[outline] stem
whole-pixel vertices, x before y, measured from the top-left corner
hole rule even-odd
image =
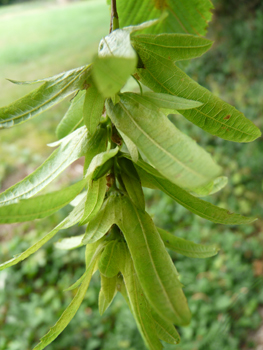
[[[110,33],[116,29],[120,28],[119,27],[119,19],[117,10],[117,6],[116,1],[118,0],[111,0],[111,18],[110,29]]]

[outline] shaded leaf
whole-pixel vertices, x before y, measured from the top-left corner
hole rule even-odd
[[[202,197],[213,194],[219,191],[226,186],[228,182],[228,178],[224,176],[222,176],[215,179],[215,180],[211,182],[207,185],[202,187],[196,188],[190,193],[198,197]]]
[[[214,244],[209,245],[197,244],[193,242],[175,236],[164,230],[158,227],[158,231],[166,247],[177,252],[178,253],[188,257],[195,258],[206,258],[211,257],[217,254],[219,250],[219,249],[218,245]]]
[[[119,267],[122,262],[123,258],[121,248],[121,246],[117,240],[111,240],[106,246],[100,257],[99,264],[98,263],[100,273],[106,277],[110,278],[116,276],[120,270],[120,267]]]
[[[16,256],[12,259],[4,263],[0,264],[0,270],[2,270],[10,266],[12,266],[25,259],[34,253],[39,249],[47,242],[52,238],[55,236],[55,235],[59,230],[68,228],[78,223],[81,218],[83,214],[84,208],[84,202],[81,202],[75,207],[65,219],[50,232],[41,239],[36,243],[32,245],[32,246],[22,253]]]
[[[176,324],[184,325],[189,323],[191,315],[187,305],[187,302],[182,290],[182,286],[178,279],[177,271],[169,255],[166,250],[163,242],[152,220],[148,214],[137,209],[127,196],[120,198],[121,204],[121,214],[118,225],[123,233],[133,260],[135,270],[143,290],[147,299],[153,308],[166,319]]]
[[[36,82],[44,82],[44,84],[35,90],[11,104],[5,107],[0,108],[0,128],[7,128],[26,121],[45,111],[76,91],[82,89],[86,79],[90,76],[90,66],[85,66],[66,72],[65,72],[48,79],[33,81]]]
[[[87,181],[85,179],[71,186],[59,191],[48,193],[48,194],[29,199],[21,200],[17,203],[0,207],[0,224],[7,223],[12,223],[30,221],[38,219],[44,218],[54,213],[60,209],[68,204],[71,200],[75,198],[78,193],[82,190],[85,185]]]
[[[84,126],[66,137],[66,138],[60,141],[61,144],[59,148],[55,150],[43,164],[32,173],[21,181],[6,190],[0,194],[0,206],[1,206],[18,202],[18,200],[32,197],[33,196],[44,188],[64,170],[77,159],[84,155],[89,141],[86,127]]]
[[[167,321],[163,318],[156,312],[152,309],[152,315],[155,322],[155,326],[158,338],[170,344],[176,344],[180,343],[180,336],[177,331],[173,324],[171,322]]]
[[[104,99],[97,89],[94,83],[91,80],[90,85],[87,89],[86,93],[85,98],[83,109],[84,122],[90,134],[92,135],[94,134],[99,123],[103,112],[104,104]]]
[[[63,138],[74,131],[78,128],[84,125],[83,116],[83,107],[85,96],[85,91],[79,91],[76,96],[72,99],[70,106],[68,110],[58,125],[56,130],[56,134],[59,139]]]
[[[206,184],[218,175],[221,169],[213,160],[210,155],[186,135],[180,132],[169,120],[165,115],[156,109],[156,107],[139,95],[131,93],[125,93],[121,95],[121,101],[114,106],[110,100],[107,100],[106,107],[108,114],[117,128],[129,137],[145,155],[148,159],[159,171],[163,175],[176,184],[189,189]]]
[[[83,282],[78,290],[78,291],[74,298],[70,304],[63,313],[59,320],[41,340],[39,344],[33,349],[36,350],[42,350],[48,345],[55,339],[57,338],[59,334],[63,331],[75,315],[81,304],[84,298],[90,282],[92,275],[93,271],[92,267],[84,278]]]
[[[94,217],[96,216],[102,205],[105,197],[106,189],[106,177],[102,177],[96,181],[91,180],[89,184],[89,185],[86,202],[83,216],[80,222],[80,225],[84,225]]]
[[[101,289],[99,295],[99,309],[100,315],[103,315],[112,302],[115,296],[117,291],[116,286],[117,280],[117,276],[116,276],[109,278],[101,274]]]
[[[251,223],[257,219],[254,217],[246,217],[238,214],[232,213],[225,209],[216,206],[208,202],[202,200],[192,195],[186,191],[160,176],[161,177],[156,176],[156,170],[146,163],[141,160],[139,160],[136,165],[136,168],[140,177],[142,178],[146,178],[147,182],[147,185],[150,184],[154,187],[159,189],[165,193],[173,199],[178,203],[183,206],[190,211],[199,216],[213,222],[218,223],[232,225],[247,224]],[[151,174],[151,169],[153,170]]]
[[[89,222],[82,243],[86,244],[95,242],[104,236],[110,229],[112,225],[118,221],[119,213],[119,200],[118,202],[119,193],[115,192],[110,194],[108,198],[105,200],[100,210],[96,216]]]

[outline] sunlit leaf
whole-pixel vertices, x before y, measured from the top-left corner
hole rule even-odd
[[[105,164],[117,154],[119,150],[119,149],[118,145],[116,148],[97,154],[92,160],[85,174],[86,179],[87,178],[98,179],[99,177],[104,175],[110,168],[107,164],[105,167]]]
[[[5,206],[0,207],[0,224],[7,223],[12,223],[30,221],[43,218],[48,216],[54,213],[66,205],[82,190],[85,185],[87,181],[85,179],[71,186],[66,188],[59,191],[48,193],[48,194],[28,199],[22,199],[17,203]]]
[[[67,238],[62,239],[57,242],[54,244],[55,248],[63,250],[69,250],[78,248],[82,246],[83,246],[82,241],[84,234],[76,236],[74,236]]]
[[[18,200],[32,197],[33,196],[44,188],[64,170],[77,159],[84,155],[89,141],[86,127],[84,126],[66,137],[61,143],[60,147],[54,151],[44,163],[32,173],[21,181],[6,190],[0,194],[0,206],[6,205],[18,202]]]
[[[177,331],[173,324],[171,322],[167,321],[156,312],[152,309],[152,315],[155,322],[155,326],[158,338],[170,344],[176,344],[180,343],[180,336]]]
[[[8,128],[26,121],[45,111],[76,91],[84,88],[85,82],[90,75],[90,66],[86,66],[62,73],[54,77],[33,82],[44,82],[44,84],[35,90],[11,104],[5,107],[0,108],[0,128]]]
[[[194,195],[198,197],[202,197],[210,195],[215,193],[219,191],[226,186],[228,182],[228,178],[224,176],[222,176],[217,178],[208,184],[208,185],[196,188],[192,191],[190,192]]]
[[[209,91],[198,84],[173,63],[169,58],[169,56],[165,58],[155,54],[149,44],[141,43],[135,39],[134,46],[140,57],[145,68],[138,69],[137,73],[140,78],[141,82],[157,93],[164,93],[198,101],[204,104],[200,107],[189,110],[180,110],[181,114],[193,123],[209,133],[223,138],[227,140],[239,142],[249,142],[254,140],[261,135],[260,130],[240,112],[233,107],[214,95]]]
[[[208,22],[211,20],[212,16],[211,10],[213,6],[210,0],[188,0],[184,1],[164,0],[118,0],[118,10],[120,25],[121,28],[130,25],[135,25],[149,20],[155,18],[159,18],[163,12],[168,12],[168,17],[164,19],[161,23],[147,29],[147,33],[184,33],[198,35],[205,35]]]

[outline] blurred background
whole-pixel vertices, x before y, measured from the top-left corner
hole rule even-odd
[[[229,184],[220,192],[206,199],[220,206],[245,215],[257,215],[261,218],[252,225],[233,227],[213,224],[192,214],[158,191],[146,191],[148,210],[158,225],[181,237],[204,243],[218,243],[222,249],[216,257],[203,260],[187,258],[171,252],[172,257],[180,274],[193,316],[190,327],[179,328],[183,343],[177,346],[166,345],[164,349],[193,350],[263,350],[263,344],[263,171],[263,142],[261,138],[250,144],[239,144],[212,137],[180,116],[174,116],[173,120],[179,128],[191,136],[207,149],[222,166],[229,179]],[[109,10],[105,0],[69,1],[18,1],[0,0],[0,106],[4,106],[28,92],[31,87],[14,85],[4,79],[27,80],[43,78],[83,65],[91,61],[100,40],[109,31]],[[64,251],[56,250],[53,245],[60,237],[84,233],[82,227],[74,227],[60,233],[42,249],[22,263],[0,273],[0,350],[30,350],[57,320],[76,292],[62,292],[83,274],[84,267],[84,250]],[[263,2],[259,0],[216,0],[213,21],[209,28],[208,37],[215,41],[213,48],[202,57],[192,61],[186,70],[196,80],[226,101],[236,106],[262,130],[263,126]],[[85,300],[74,319],[67,328],[48,349],[53,350],[145,350],[144,346],[128,308],[121,296],[117,297],[108,311],[100,317],[97,304],[100,282],[97,273],[93,278]],[[52,150],[45,145],[55,140],[55,127],[70,104],[68,100],[29,122],[8,130],[1,130],[0,157],[0,191],[4,190],[30,173],[45,160]],[[70,208],[66,208],[46,219],[32,223],[0,225],[0,256],[2,262],[21,252],[51,229],[69,212]],[[80,160],[74,164],[48,187],[48,191],[55,190],[76,180],[82,174],[82,164]]]

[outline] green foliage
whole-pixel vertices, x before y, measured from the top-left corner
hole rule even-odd
[[[174,265],[165,248],[164,243],[174,250],[193,257],[205,257],[215,255],[218,248],[188,242],[156,228],[146,209],[140,181],[146,186],[159,188],[178,202],[199,215],[215,222],[230,224],[251,223],[254,219],[230,213],[194,196],[188,191],[202,195],[222,188],[225,183],[217,179],[220,169],[208,154],[192,140],[177,129],[161,110],[179,110],[182,115],[213,134],[235,141],[251,141],[260,135],[259,129],[237,111],[191,81],[174,65],[173,61],[197,56],[207,50],[210,44],[207,40],[181,34],[177,37],[173,34],[158,37],[153,34],[130,36],[134,29],[114,30],[105,40],[109,50],[95,58],[94,64],[44,80],[41,87],[8,107],[1,110],[2,128],[23,122],[78,90],[86,90],[85,95],[82,91],[75,97],[57,132],[63,139],[53,144],[59,147],[42,166],[18,184],[1,194],[3,213],[11,207],[15,216],[22,215],[22,221],[27,219],[22,206],[32,211],[30,219],[42,216],[41,197],[31,198],[54,179],[75,160],[84,155],[85,163],[83,179],[74,187],[76,196],[87,182],[89,189],[78,197],[78,203],[69,215],[54,229],[37,243],[15,258],[1,265],[1,269],[16,264],[36,251],[59,231],[80,222],[88,224],[84,235],[57,242],[57,248],[73,249],[86,244],[86,271],[68,290],[79,287],[78,292],[59,320],[35,349],[42,349],[55,339],[69,323],[82,302],[94,270],[100,268],[102,287],[99,298],[100,312],[104,312],[113,300],[117,290],[123,294],[133,314],[142,336],[149,349],[162,349],[161,339],[172,345],[179,342],[179,336],[172,324],[185,325],[189,323],[191,315]],[[141,89],[141,94],[119,92],[130,74],[134,73],[139,54],[137,72],[134,76],[159,94],[148,93]],[[46,205],[50,214],[72,199],[72,191],[59,191],[59,197],[55,192],[44,196],[55,201],[54,210],[47,201]],[[203,4],[203,17],[207,16],[210,4]],[[156,9],[162,10],[166,2],[155,2]],[[188,9],[194,8],[199,1],[188,1]],[[152,33],[153,28],[146,24],[139,27]],[[130,153],[119,151],[125,142]],[[138,12],[143,17],[146,0]],[[104,98],[106,98],[106,113],[102,115]],[[229,129],[223,132],[220,124],[227,124]],[[181,46],[169,45],[176,38]],[[222,116],[230,112],[231,121],[226,123],[230,119]],[[197,21],[196,15],[189,16],[190,20]],[[160,21],[155,28],[165,28]],[[163,23],[169,23],[169,13]],[[178,73],[183,80],[178,84]],[[202,21],[195,28],[203,27]],[[156,168],[151,167],[148,161]]]

